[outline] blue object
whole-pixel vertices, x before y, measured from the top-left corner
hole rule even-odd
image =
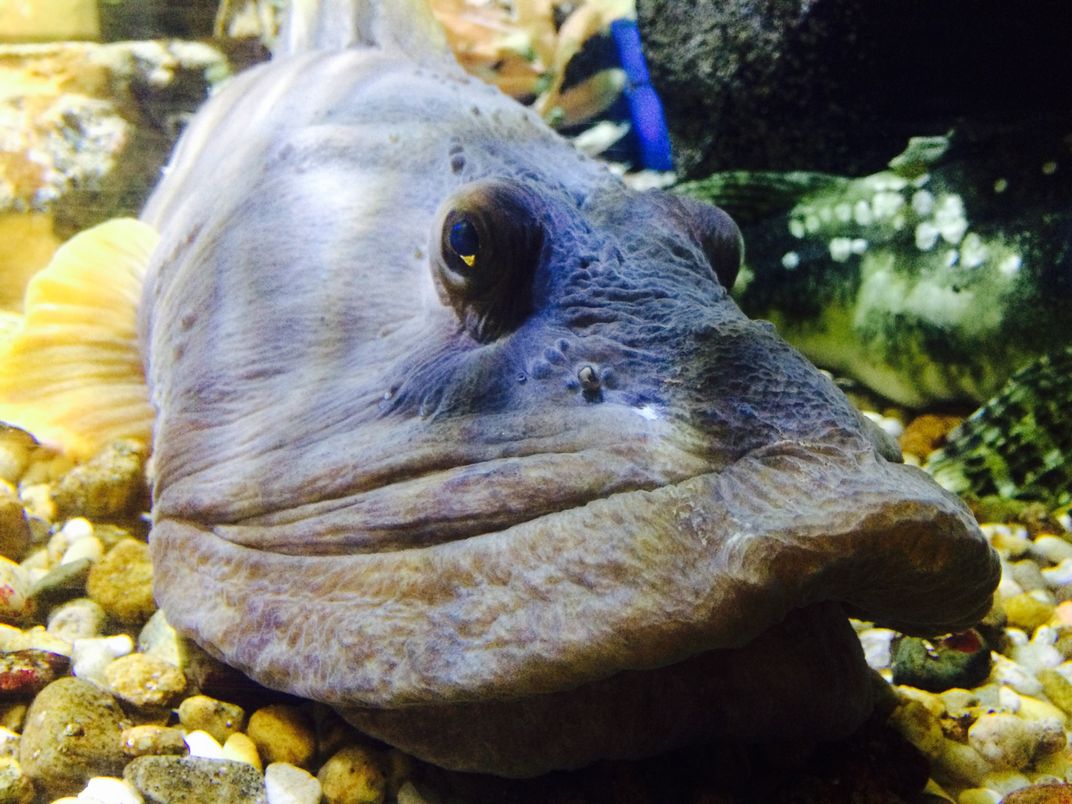
[[[610,24],[610,34],[616,48],[619,62],[626,75],[627,81],[624,93],[628,106],[633,130],[642,167],[653,170],[667,171],[673,168],[669,135],[659,98],[651,84],[648,70],[642,50],[639,32],[635,20],[619,19]]]

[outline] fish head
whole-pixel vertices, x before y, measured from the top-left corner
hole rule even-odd
[[[262,683],[331,704],[371,734],[446,766],[523,776],[612,756],[637,756],[708,733],[751,739],[785,735],[785,714],[794,704],[811,734],[845,733],[871,706],[867,670],[845,612],[913,633],[937,633],[972,624],[989,609],[998,562],[966,508],[917,469],[899,464],[896,446],[856,411],[831,381],[781,340],[771,326],[745,317],[726,293],[742,260],[740,232],[724,211],[657,191],[635,192],[534,122],[530,114],[460,80],[436,81],[413,126],[384,130],[383,119],[411,119],[413,99],[380,63],[357,112],[285,131],[242,164],[181,155],[148,213],[164,229],[144,295],[142,329],[156,418],[152,547],[156,598],[175,628]],[[254,96],[237,81],[186,135],[213,148],[207,126],[249,117],[218,111]],[[271,110],[288,119],[338,85],[305,77],[300,103]],[[428,78],[398,68],[407,88]]]

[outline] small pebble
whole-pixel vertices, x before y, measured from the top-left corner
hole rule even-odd
[[[186,734],[184,739],[190,756],[206,759],[221,760],[225,758],[222,745],[206,732],[195,730]]]
[[[75,676],[104,686],[108,684],[105,672],[106,667],[117,658],[130,654],[134,648],[133,640],[126,634],[118,634],[113,636],[74,640],[72,647],[72,671]]]
[[[0,556],[0,622],[15,623],[24,622],[32,616],[35,610],[35,603],[29,594],[30,588],[30,582],[24,569],[18,564],[5,557]]]
[[[1072,559],[1064,559],[1055,566],[1041,569],[1041,574],[1049,587],[1052,589],[1059,589],[1072,583]]]
[[[287,763],[277,762],[269,765],[265,772],[265,784],[267,796],[267,804],[320,804],[322,792],[319,780],[305,770]]]
[[[49,522],[56,520],[56,508],[52,498],[51,484],[45,483],[27,484],[23,482],[19,488],[19,496],[27,515]]]
[[[1039,535],[1032,542],[1031,553],[1053,564],[1057,564],[1064,560],[1072,559],[1072,543],[1054,535]]]
[[[386,797],[386,780],[384,772],[375,756],[368,749],[352,745],[340,749],[319,770],[317,777],[321,784],[324,799],[327,804],[382,804]]]
[[[93,562],[88,557],[58,564],[43,574],[33,583],[30,593],[42,607],[47,608],[68,600],[84,596],[86,582]]]
[[[80,804],[144,804],[144,799],[134,787],[122,779],[114,777],[98,776],[89,780],[86,786],[77,796],[74,800]]]
[[[76,639],[86,639],[99,636],[106,620],[105,612],[97,603],[87,598],[76,598],[54,608],[49,614],[47,630],[56,636],[73,643]]]
[[[223,743],[233,734],[240,731],[245,721],[245,711],[235,704],[218,700],[204,695],[196,695],[183,699],[178,708],[178,718],[186,730],[203,730],[215,738],[218,742]]]
[[[890,667],[892,659],[892,651],[891,647],[892,641],[896,634],[893,630],[885,628],[870,628],[858,634],[863,649],[866,662],[872,669],[883,670]]]
[[[0,801],[4,804],[31,804],[34,800],[34,790],[32,782],[24,773],[17,759],[8,756],[0,757]]]
[[[104,675],[108,686],[115,695],[137,707],[154,707],[167,706],[185,690],[186,678],[180,670],[164,661],[141,653],[134,653],[116,659],[104,668]]]
[[[255,744],[265,763],[284,762],[300,767],[308,766],[316,750],[315,734],[310,721],[305,712],[296,707],[282,704],[274,704],[259,709],[251,715],[246,732]]]
[[[957,798],[957,804],[1000,804],[1002,799],[1002,795],[996,791],[985,788],[969,788],[960,792]]]
[[[1037,563],[1033,560],[1025,559],[1010,564],[1013,577],[1025,592],[1048,589],[1048,585]]]
[[[104,553],[104,548],[100,539],[92,536],[78,540],[70,545],[64,553],[60,560],[60,565],[87,560],[91,562],[95,562],[102,558]]]
[[[67,671],[70,660],[64,655],[38,650],[28,649],[0,654],[0,698],[29,696],[34,695]]]
[[[1004,798],[1002,804],[1072,804],[1072,785],[1061,782],[1048,782],[1050,783],[1035,784],[1017,789]]]
[[[263,771],[263,767],[257,747],[251,738],[240,731],[229,736],[223,746],[223,758],[248,763],[259,771]]]
[[[121,748],[120,734],[130,725],[118,704],[109,694],[80,679],[68,677],[53,682],[34,699],[27,714],[20,744],[20,761],[24,772],[52,796],[77,793],[92,776],[120,774],[126,759]]]
[[[1008,685],[1020,693],[1037,697],[1042,691],[1041,685],[1032,673],[1012,660],[995,652],[992,656],[993,666],[990,678],[996,683]]]
[[[1038,594],[1036,589],[1036,593],[1025,592],[1003,600],[1003,605],[1010,625],[1022,628],[1029,633],[1039,626],[1048,622],[1054,613],[1056,606],[1046,595]]]
[[[1037,754],[1049,753],[1064,746],[1064,733],[1061,724],[1051,721],[1026,721],[1012,714],[998,712],[982,714],[968,730],[969,744],[996,768],[1017,769],[1027,768]],[[1061,746],[1057,744],[1059,732]]]
[[[0,479],[11,484],[18,484],[30,461],[31,456],[37,447],[37,443],[33,436],[23,430],[0,422]]]
[[[134,439],[119,439],[108,444],[96,455],[85,463],[74,467],[62,477],[53,490],[53,498],[60,515],[82,515],[92,518],[113,518],[136,513],[144,506],[146,489],[144,467],[148,452],[144,444]]]
[[[181,729],[157,725],[148,724],[129,727],[122,732],[121,740],[124,753],[130,756],[155,755],[163,754],[176,755],[182,755],[187,753],[187,746],[184,734]]]
[[[265,784],[260,773],[248,764],[224,760],[214,760],[195,757],[144,756],[132,760],[123,771],[123,778],[134,786],[148,801],[172,804],[205,804],[209,802],[225,802],[229,804],[266,804]]]
[[[19,734],[5,727],[0,726],[0,756],[10,756],[17,757],[20,737]]]
[[[103,558],[92,566],[86,584],[87,595],[100,604],[107,614],[122,622],[133,623],[146,621],[156,609],[152,594],[152,570],[148,547],[145,543],[132,539],[124,539],[116,544]]]
[[[0,479],[0,555],[16,561],[21,559],[31,543],[31,530],[23,506],[14,487],[5,480]]]

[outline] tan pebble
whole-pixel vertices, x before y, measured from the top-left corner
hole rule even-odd
[[[51,496],[52,490],[50,484],[46,483],[26,484],[25,481],[20,487],[19,496],[28,514],[49,522],[56,521],[56,508]]]
[[[0,479],[12,484],[19,483],[29,463],[31,456],[37,445],[32,435],[25,431],[5,424],[0,424]]]
[[[109,615],[125,623],[145,621],[156,609],[152,594],[152,568],[147,544],[133,539],[124,539],[119,542],[92,566],[86,583],[87,595],[103,607]]]
[[[968,788],[959,793],[957,799],[957,804],[1000,804],[1002,797],[1001,793],[985,788]]]
[[[14,757],[0,757],[0,800],[5,804],[33,804],[35,792],[32,782],[24,773],[20,764]]]
[[[26,572],[21,566],[7,558],[0,556],[0,621],[7,622],[21,622],[30,618],[35,610],[35,602],[29,595],[30,582]]]
[[[1030,633],[1036,628],[1048,622],[1053,615],[1056,607],[1053,602],[1045,599],[1039,599],[1043,596],[1030,593],[1022,593],[1003,600],[1003,606],[1010,625],[1021,628]]]
[[[397,793],[396,798],[397,804],[429,804],[429,800],[422,796],[412,782],[407,781],[402,784]]]
[[[370,750],[352,745],[344,748],[334,754],[321,768],[317,776],[321,784],[325,801],[329,804],[382,804],[386,797],[386,777],[378,759]]]
[[[979,786],[984,775],[991,771],[991,766],[972,746],[950,739],[945,739],[939,748],[938,752],[930,755],[937,775],[965,784]]]
[[[188,730],[204,730],[221,743],[225,742],[231,735],[241,731],[245,718],[245,712],[241,707],[235,704],[218,700],[204,695],[196,695],[183,699],[178,708],[178,715],[181,723]]]
[[[15,489],[8,483],[0,478],[0,555],[17,561],[23,557],[31,542],[31,532],[24,509]]]
[[[962,421],[961,417],[947,415],[923,414],[910,421],[901,435],[899,440],[902,451],[923,460],[934,450],[940,446],[949,432]]]
[[[1019,702],[1020,706],[1018,714],[1022,718],[1029,721],[1054,721],[1063,727],[1068,718],[1064,712],[1052,703],[1032,696],[1022,695]],[[1042,689],[1045,693],[1045,684]]]
[[[1013,769],[1007,770],[995,770],[983,777],[983,786],[1005,795],[1030,785],[1030,780],[1020,771]]]
[[[1037,677],[1041,684],[1044,693],[1051,703],[1067,715],[1072,715],[1072,683],[1066,677],[1056,670],[1049,668],[1044,668],[1037,673]]]
[[[148,451],[143,443],[135,439],[119,439],[105,446],[99,453],[85,463],[71,468],[54,487],[53,496],[58,512],[67,515],[82,515],[94,518],[106,518],[139,513],[145,501],[146,489],[144,466]]]
[[[25,772],[48,793],[55,796],[71,794],[80,790],[87,780],[95,776],[120,774],[128,758],[123,754],[120,739],[121,732],[130,725],[118,704],[110,695],[91,684],[76,678],[67,677],[55,681],[38,694],[28,711],[20,745],[20,761]]]
[[[0,704],[0,727],[4,728],[16,733],[21,733],[23,728],[25,717],[28,710],[28,704],[24,702]]]
[[[242,732],[230,734],[223,746],[222,752],[225,759],[242,762],[254,766],[259,772],[264,769],[256,746],[252,739]]]
[[[76,799],[79,804],[144,804],[144,799],[134,787],[123,779],[115,777],[99,776],[90,779],[86,786]]]
[[[125,729],[120,736],[124,753],[129,756],[156,755],[164,754],[173,755],[181,755],[187,753],[187,748],[183,732],[179,729],[170,727],[154,725],[139,725]]]
[[[315,736],[310,720],[302,710],[293,706],[275,704],[261,708],[251,715],[246,732],[256,745],[264,762],[270,764],[274,762],[284,762],[301,767],[308,766],[315,752],[316,745]]]
[[[19,734],[12,730],[0,725],[0,756],[17,756],[20,736]]]
[[[105,667],[104,673],[107,684],[114,694],[136,706],[147,707],[166,706],[186,689],[186,678],[180,670],[164,661],[141,653],[134,653],[114,660]]]

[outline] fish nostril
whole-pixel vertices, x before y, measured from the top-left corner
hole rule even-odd
[[[590,365],[584,365],[577,371],[577,379],[580,384],[582,394],[585,400],[591,402],[597,402],[602,401],[602,382],[596,369]]]

